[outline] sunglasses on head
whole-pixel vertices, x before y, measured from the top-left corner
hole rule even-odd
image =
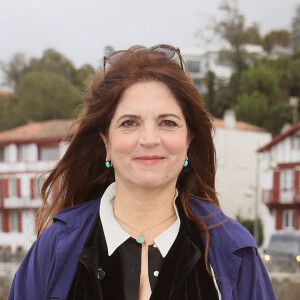
[[[148,48],[149,54],[160,55],[162,55],[170,59],[171,59],[175,56],[176,52],[179,58],[179,62],[181,69],[186,71],[188,75],[187,68],[183,59],[180,52],[180,49],[169,45],[162,44],[160,45],[156,45],[152,47]],[[121,57],[123,53],[129,50],[118,50],[120,51],[115,51],[106,56],[104,56],[103,61],[104,75],[105,73],[105,68],[107,63],[113,64]],[[145,50],[147,48],[141,47],[140,47],[135,50],[133,48],[133,51]]]

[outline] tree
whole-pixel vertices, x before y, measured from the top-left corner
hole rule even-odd
[[[77,68],[76,77],[74,84],[82,91],[88,86],[92,79],[95,73],[95,69],[89,64],[84,64],[83,66],[78,69]]]
[[[294,50],[296,50],[300,49],[300,4],[298,4],[295,11],[296,11],[295,15],[292,21],[292,43]]]
[[[38,58],[31,58],[30,62],[29,71],[44,71],[51,72],[59,74],[69,81],[70,83],[74,84],[76,81],[76,69],[71,61],[63,55],[52,48],[44,50],[43,55],[40,59]]]
[[[205,79],[207,88],[207,92],[204,96],[204,100],[206,108],[213,116],[215,113],[215,75],[212,71],[208,71]]]
[[[263,41],[260,34],[259,29],[259,25],[256,23],[253,24],[248,28],[245,29],[244,43],[250,44],[261,45],[263,44]]]
[[[58,74],[62,76],[67,80],[73,85],[78,87],[82,92],[86,86],[95,72],[94,68],[91,65],[87,64],[84,65],[78,69],[76,69],[72,62],[67,58],[63,55],[54,49],[50,48],[45,50],[41,58],[32,57],[29,61],[24,54],[19,53],[13,56],[11,60],[7,63],[2,62],[0,66],[4,73],[5,77],[5,84],[13,88],[28,72],[37,71],[44,71]]]
[[[285,47],[289,47],[291,44],[291,34],[288,30],[284,29],[280,29],[282,30],[273,30],[268,33],[264,36],[263,42],[264,48],[266,51],[271,52],[274,46],[279,45],[277,46]]]
[[[219,8],[225,14],[222,20],[214,24],[214,29],[215,33],[228,42],[232,46],[232,51],[227,52],[228,57],[234,63],[236,74],[237,72],[239,78],[242,72],[247,66],[247,59],[249,60],[248,54],[244,49],[243,45],[248,43],[255,44],[262,44],[262,42],[259,31],[259,26],[255,23],[250,26],[251,27],[246,28],[245,23],[245,18],[240,12],[237,5],[237,0],[223,0]]]
[[[273,134],[277,134],[285,123],[290,122],[292,117],[291,110],[288,101],[282,101],[280,98],[278,78],[279,78],[278,72],[267,61],[263,61],[243,72],[241,79],[240,92],[237,103],[234,107],[237,117],[237,119],[256,125],[261,126],[269,130]]]
[[[9,113],[10,108],[14,99],[14,96],[12,95],[1,95],[0,93],[0,131],[4,130],[10,127],[11,119],[11,117]]]
[[[5,81],[4,82],[5,85],[13,88],[16,84],[25,74],[28,70],[29,66],[29,62],[24,53],[16,53],[10,60],[8,63],[0,62],[0,67],[4,74]]]
[[[268,103],[268,98],[263,94],[258,91],[255,91],[249,95],[247,94],[243,94],[238,96],[238,103],[234,106],[234,110],[236,113],[237,119],[253,124],[264,127],[266,127],[266,120],[268,120],[270,116],[269,108]]]
[[[54,73],[42,71],[32,71],[34,72],[29,72],[17,83],[15,91],[17,100],[12,110],[15,116],[17,116],[15,125],[19,125],[31,121],[37,121],[64,118],[72,118],[74,109],[81,101],[80,91],[69,82],[61,75]]]
[[[250,95],[255,91],[257,91],[264,95],[271,101],[276,101],[278,98],[278,82],[276,74],[274,74],[273,70],[265,65],[261,64],[256,65],[251,67],[242,74],[241,78],[240,89],[240,93]]]

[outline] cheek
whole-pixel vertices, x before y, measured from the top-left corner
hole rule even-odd
[[[114,153],[119,154],[125,154],[123,155],[129,154],[135,149],[137,144],[137,140],[135,137],[124,135],[115,135],[113,139],[114,142],[111,143],[110,148],[111,154],[113,155]]]
[[[166,140],[165,138],[165,143],[164,143],[167,150],[172,154],[182,154],[186,155],[187,149],[187,140],[186,135],[175,135],[173,136],[169,136]]]

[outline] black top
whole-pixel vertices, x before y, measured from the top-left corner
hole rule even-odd
[[[134,238],[130,238],[117,248],[113,254],[109,257],[102,225],[98,214],[95,220],[85,244],[83,251],[78,257],[79,262],[78,267],[68,294],[67,300],[89,300],[93,299],[106,300],[138,300],[140,280],[141,262],[141,244],[137,243]],[[150,284],[152,292],[151,300],[183,299],[196,300],[214,300],[218,299],[216,288],[212,278],[206,269],[204,257],[204,247],[199,232],[193,223],[185,217],[179,200],[177,198],[176,203],[180,217],[181,223],[178,235],[165,258],[162,257],[158,249],[152,245],[148,247],[148,270]],[[190,239],[190,235],[197,238],[197,243]]]

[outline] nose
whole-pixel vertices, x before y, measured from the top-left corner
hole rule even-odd
[[[161,140],[156,128],[151,126],[147,127],[145,127],[141,130],[139,138],[139,143],[141,146],[148,147],[152,147],[158,145],[161,141]]]

